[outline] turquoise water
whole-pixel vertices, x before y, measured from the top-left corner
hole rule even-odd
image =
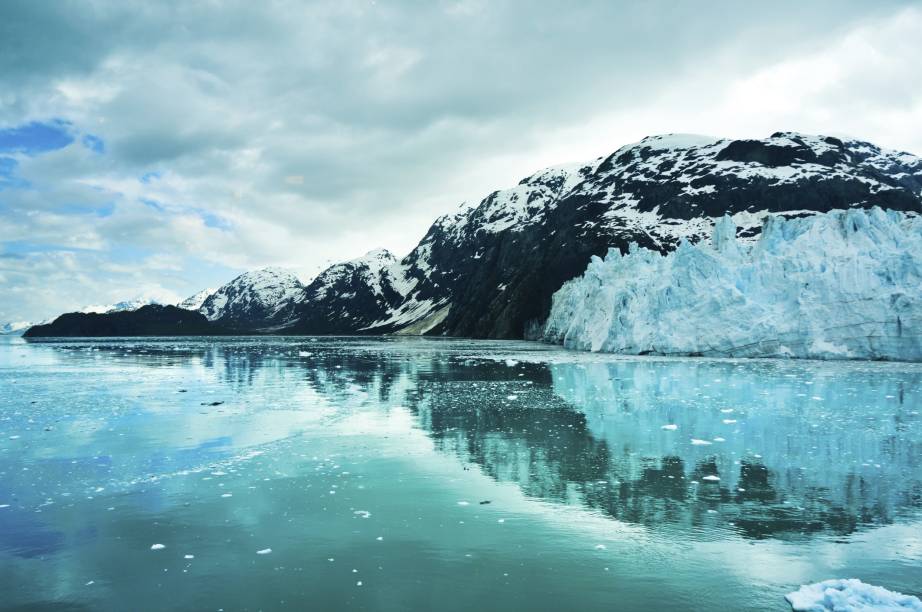
[[[786,610],[784,594],[803,584],[833,577],[852,577],[907,593],[922,593],[922,367],[908,364],[618,358],[579,354],[530,343],[416,339],[182,339],[44,343],[0,341],[0,608],[79,610],[673,610]]]

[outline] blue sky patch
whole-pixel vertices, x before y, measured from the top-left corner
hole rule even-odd
[[[28,188],[29,182],[14,175],[19,162],[13,158],[0,156],[0,191],[12,188]]]
[[[140,202],[146,206],[155,210],[159,212],[165,212],[166,210],[165,206],[155,200],[146,198],[140,198]]]
[[[74,141],[71,124],[62,120],[54,120],[47,122],[33,122],[16,127],[0,129],[0,153],[24,153],[30,155],[42,153],[66,147]]]
[[[105,145],[103,139],[91,134],[85,134],[81,141],[86,148],[98,154],[101,154],[105,152]]]
[[[232,224],[226,219],[218,215],[202,209],[197,209],[196,211],[199,215],[207,227],[209,227],[224,230],[232,229]]]

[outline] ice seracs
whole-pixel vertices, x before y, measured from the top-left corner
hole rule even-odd
[[[922,360],[922,216],[874,208],[837,211],[795,219],[766,216],[758,241],[753,246],[739,243],[732,218],[724,217],[715,224],[710,244],[682,242],[677,250],[666,255],[632,245],[626,256],[612,248],[604,260],[594,256],[583,275],[564,284],[553,297],[551,312],[544,329],[544,339],[577,349],[632,354],[695,355],[737,357],[776,357]]]

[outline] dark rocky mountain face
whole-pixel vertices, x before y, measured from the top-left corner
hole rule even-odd
[[[706,238],[715,219],[727,214],[733,215],[742,238],[756,236],[767,213],[797,216],[838,209],[873,206],[917,213],[922,209],[922,160],[912,155],[882,150],[868,143],[779,132],[764,140],[717,140],[686,136],[653,136],[586,165],[546,170],[522,181],[517,187],[491,194],[477,206],[438,220],[413,252],[390,271],[392,275],[402,274],[408,290],[402,304],[387,311],[373,331],[392,332],[414,320],[395,320],[394,314],[416,309],[419,321],[440,313],[442,317],[427,332],[476,337],[521,338],[548,315],[551,295],[567,280],[583,272],[592,255],[603,255],[610,246],[626,251],[631,242],[664,252],[674,249],[683,238],[693,242]]]
[[[23,336],[29,338],[54,337],[99,337],[221,335],[227,333],[225,329],[208,321],[202,314],[172,306],[148,305],[132,311],[121,311],[105,313],[68,313],[60,316],[49,324],[32,326]]]

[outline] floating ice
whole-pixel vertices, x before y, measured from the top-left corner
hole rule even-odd
[[[857,579],[833,579],[813,584],[801,586],[799,590],[788,594],[786,598],[795,612],[857,612],[862,611],[903,612],[907,611],[922,612],[922,601],[916,597],[899,593],[877,586],[867,584]]]
[[[194,559],[194,555],[190,554],[186,554],[185,556],[184,554],[184,559],[185,559],[189,560]]]
[[[161,550],[165,548],[165,545],[158,543],[151,545],[150,550]]]
[[[691,444],[694,445],[710,445],[713,444],[709,441],[700,439],[696,439],[692,438],[691,440]]]
[[[372,514],[368,511],[362,510],[357,510],[353,512],[355,515],[365,519],[369,518]]]
[[[269,548],[266,548],[256,551],[257,556],[258,555],[266,555],[271,553],[273,549]]]
[[[612,248],[604,260],[594,256],[583,275],[564,284],[555,294],[543,338],[575,349],[632,354],[702,355],[707,356],[922,360],[922,217],[874,208],[839,210],[802,218],[766,217],[758,243],[750,247],[737,243],[735,223],[727,215],[715,223],[711,244],[682,242],[676,251],[665,255],[632,245],[627,256]]]
[[[661,427],[661,429],[666,430],[672,431],[677,430],[678,426],[677,424],[666,424]]]
[[[468,506],[470,502],[466,501],[459,501],[458,500],[457,505],[462,506]]]
[[[720,481],[720,477],[715,475],[709,475],[702,477],[702,480],[708,481],[712,481],[717,482],[715,481]]]

